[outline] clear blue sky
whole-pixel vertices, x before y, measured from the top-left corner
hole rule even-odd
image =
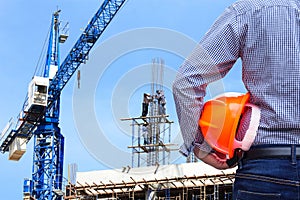
[[[0,23],[1,27],[0,38],[1,46],[0,51],[1,59],[0,70],[0,90],[1,94],[0,115],[0,131],[11,117],[16,117],[20,111],[27,91],[28,84],[32,77],[50,25],[51,15],[58,8],[62,10],[60,19],[70,23],[70,35],[68,40],[61,48],[61,60],[63,60],[80,35],[83,29],[101,5],[102,1],[96,0],[66,0],[62,1],[56,0],[6,1],[0,0]],[[117,37],[125,31],[150,27],[164,28],[185,36],[195,41],[199,41],[214,21],[233,0],[191,0],[187,1],[179,0],[128,0],[121,10],[117,15],[97,43],[98,48],[109,39]],[[120,136],[118,134],[119,127],[111,113],[112,108],[105,110],[101,105],[113,105],[111,90],[120,87],[117,82],[128,75],[130,70],[142,65],[149,64],[154,57],[161,57],[170,68],[176,70],[183,60],[165,51],[146,49],[142,51],[134,51],[127,55],[121,55],[105,73],[99,82],[95,94],[95,111],[98,119],[101,123],[105,133],[112,131],[111,135],[107,136],[110,141],[121,140],[129,142],[124,146],[124,142],[116,141],[116,146],[120,149],[127,151],[127,145],[130,145],[130,133]],[[106,165],[94,158],[81,142],[80,135],[77,130],[74,121],[74,108],[72,104],[76,87],[76,81],[74,76],[64,89],[61,98],[61,111],[60,126],[65,137],[65,165],[64,175],[67,176],[67,163],[77,163],[80,171],[107,169]],[[31,178],[32,166],[32,140],[25,154],[19,162],[8,161],[8,154],[0,154],[0,199],[22,199],[23,178]],[[237,65],[225,80],[225,91],[244,91],[240,78],[240,64]],[[143,89],[138,88],[130,93],[129,104],[136,104],[137,106],[124,105],[132,116],[140,115],[142,96]],[[172,119],[176,121],[173,102],[169,93],[167,106]],[[113,163],[117,155],[111,157]],[[174,130],[179,129],[176,122]],[[103,149],[103,153],[110,153]],[[114,48],[106,51],[114,51]],[[85,66],[81,66],[83,72]],[[120,66],[123,70],[117,70]],[[128,160],[128,166],[132,162]],[[98,145],[101,146],[101,140]]]

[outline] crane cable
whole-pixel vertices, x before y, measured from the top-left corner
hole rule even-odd
[[[38,73],[43,73],[39,70],[42,70],[42,66],[40,66],[41,62],[41,59],[45,57],[45,54],[46,50],[45,52],[46,44],[47,43],[50,33],[51,27],[50,25],[49,30],[44,42],[40,55],[38,59],[38,61],[36,65],[35,70],[33,74],[33,76],[37,75],[38,71],[40,72]]]

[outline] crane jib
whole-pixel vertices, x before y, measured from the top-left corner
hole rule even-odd
[[[60,93],[69,80],[80,65],[80,64],[85,62],[88,57],[89,52],[108,25],[126,0],[105,0],[104,2],[93,18],[91,20],[82,34],[71,50],[66,58],[61,65],[60,68],[51,82],[49,88],[49,95],[51,99],[48,104],[48,107],[59,97]]]

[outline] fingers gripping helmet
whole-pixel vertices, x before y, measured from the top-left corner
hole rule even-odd
[[[255,138],[259,123],[260,117],[260,110],[257,106],[248,103],[249,97],[250,97],[249,93],[244,94],[231,92],[229,93],[225,93],[211,100],[207,101],[204,105],[199,121],[199,125],[205,140],[213,149],[217,151],[226,155],[230,158],[232,158],[234,154],[234,150],[238,148],[245,151],[249,150],[249,149]],[[252,112],[251,117],[248,128],[242,141],[237,140],[235,136],[238,129],[242,113],[244,112],[245,107],[252,107]]]

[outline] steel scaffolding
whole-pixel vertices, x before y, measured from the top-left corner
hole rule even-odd
[[[166,113],[166,101],[163,84],[164,68],[164,60],[156,58],[152,60],[152,71],[151,94],[147,93],[143,93],[142,113],[140,117],[128,118],[120,119],[126,121],[131,121],[132,131],[132,144],[128,148],[132,148],[132,167],[163,165],[169,164],[170,160],[170,155],[171,151],[176,150],[173,143],[171,145],[171,124],[174,123],[167,118],[169,117]]]
[[[131,120],[132,132],[132,145],[127,147],[132,149],[132,167],[150,166],[170,164],[170,157],[171,151],[177,150],[176,145],[171,143],[171,125],[173,122],[168,119],[168,115],[156,115],[154,116],[140,117],[132,118],[128,118],[120,119],[124,121]]]

